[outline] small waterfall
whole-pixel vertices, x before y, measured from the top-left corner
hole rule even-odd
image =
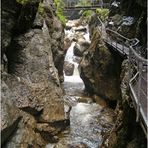
[[[80,82],[78,83],[83,83],[83,82],[79,75],[78,66],[79,64],[76,62],[75,61],[76,56],[74,54],[73,50],[76,43],[77,42],[72,42],[72,43],[68,50],[67,51],[65,58],[65,61],[67,61],[73,64],[74,64],[74,74],[71,76],[66,76],[64,73],[65,81],[66,82],[71,82],[76,83]],[[66,37],[73,38],[75,34],[75,30],[74,32],[73,28],[70,30],[65,30],[65,34],[68,34],[68,36]],[[87,30],[87,31],[83,36],[87,42],[90,42],[88,27],[89,26],[86,26]]]

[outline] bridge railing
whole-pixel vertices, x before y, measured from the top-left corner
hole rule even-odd
[[[117,32],[108,28],[106,28],[106,33],[107,33],[106,37],[106,41],[112,45],[110,46],[112,46],[116,49],[121,52],[121,54],[125,55],[123,56],[128,56],[129,52],[129,46],[137,45],[139,42],[139,40],[135,38],[131,39],[129,39],[125,37]]]
[[[147,122],[147,100],[148,102],[147,93],[147,82],[148,82],[147,78],[148,60],[144,58],[136,52],[135,48],[137,48],[133,46],[130,46],[129,55],[129,64],[130,68],[129,69],[129,86],[132,94],[135,100],[136,104],[136,109],[137,115],[136,120],[138,123],[140,115],[141,114],[146,124]]]
[[[104,37],[105,42],[114,47],[118,52],[122,52],[122,54],[126,55],[129,61],[129,87],[133,97],[134,97],[136,111],[137,113],[136,121],[138,122],[139,121],[140,113],[146,125],[147,126],[148,126],[147,115],[147,104],[148,100],[147,93],[147,75],[148,65],[148,61],[147,59],[143,57],[143,50],[141,53],[141,49],[138,48],[139,42],[140,41],[136,38],[130,39],[125,37],[117,32],[105,27],[101,20],[100,21],[101,27],[99,27],[100,30]],[[146,49],[145,49],[144,50],[145,55],[147,51]],[[104,33],[105,31],[106,33],[106,34]]]
[[[103,1],[101,0],[99,2],[96,0],[91,0],[90,3],[85,3],[84,1],[83,5],[80,5],[82,4],[77,1],[71,1],[73,2],[66,1],[65,4],[65,8],[73,8],[82,7],[86,7],[97,6],[103,8],[109,8],[109,3],[103,3]]]

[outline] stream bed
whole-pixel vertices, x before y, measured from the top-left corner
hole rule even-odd
[[[114,114],[113,110],[106,105],[99,104],[99,102],[95,103],[94,104],[93,98],[88,95],[84,90],[85,90],[84,84],[82,80],[79,75],[78,68],[78,64],[79,63],[75,62],[75,57],[73,53],[73,49],[76,42],[72,42],[72,43],[68,50],[66,55],[65,60],[74,64],[74,72],[72,76],[66,76],[65,74],[65,80],[63,84],[65,95],[64,94],[65,110],[66,114],[68,115],[70,119],[70,124],[68,128],[60,134],[59,142],[55,144],[51,144],[47,145],[47,148],[98,148],[102,144],[105,133],[111,129],[113,125],[114,121],[115,114]],[[85,39],[89,41],[89,35],[88,31],[82,34]],[[71,36],[76,34],[75,33],[72,29],[67,31]]]

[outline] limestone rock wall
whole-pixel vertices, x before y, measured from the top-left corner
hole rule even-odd
[[[97,29],[93,29],[93,33],[91,39],[91,44],[87,50],[83,53],[83,56],[79,66],[80,75],[82,79],[84,82],[86,91],[90,93],[91,94],[96,94],[101,97],[107,100],[111,100],[114,101],[120,99],[120,90],[119,85],[120,87],[119,76],[120,74],[119,69],[122,59],[121,60],[114,55],[106,46],[101,37],[101,32]]]
[[[128,60],[124,60],[122,64],[122,69],[120,77],[121,81],[121,85],[120,86],[122,94],[122,99],[118,101],[115,111],[116,115],[117,115],[114,126],[110,132],[104,136],[104,141],[102,144],[101,148],[107,148],[105,147],[116,148],[120,147],[131,148],[146,148],[147,146],[147,140],[144,133],[142,128],[139,123],[136,122],[136,112],[134,108],[132,106],[132,101],[129,95],[128,78],[128,73],[129,69],[128,64]]]
[[[65,53],[63,48],[64,40],[64,33],[63,26],[56,16],[53,7],[53,1],[49,0],[40,1],[40,0],[25,1],[21,0],[20,1],[12,0],[2,0],[2,56],[1,60],[2,84],[2,97],[1,102],[3,107],[1,115],[2,115],[2,138],[3,136],[2,145],[6,147],[24,147],[44,147],[46,143],[50,141],[55,142],[58,138],[54,138],[64,127],[67,124],[64,111],[64,106],[62,97],[63,93],[59,83],[63,80],[63,65]],[[55,128],[53,123],[57,123],[59,128]]]

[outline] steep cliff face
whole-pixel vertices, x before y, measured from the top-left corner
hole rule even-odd
[[[132,105],[132,101],[130,96],[129,93],[129,85],[128,87],[129,79],[129,64],[127,59],[122,62],[120,78],[121,84],[120,84],[122,99],[118,101],[115,112],[116,112],[117,118],[115,122],[115,125],[111,131],[106,136],[104,142],[101,147],[103,148],[107,147],[114,148],[122,147],[129,148],[146,148],[146,138],[142,128],[141,129],[140,122],[136,123],[136,114],[135,110]],[[147,22],[146,13],[146,1],[138,1],[129,0],[131,1],[123,0],[120,1],[112,1],[109,18],[109,22],[112,21],[113,25],[109,24],[107,25],[113,29],[117,31],[125,36],[129,38],[133,38],[135,37],[139,39],[140,41],[139,47],[141,47],[142,51],[145,51],[141,54],[143,54],[145,58],[147,55],[146,51],[147,43],[146,44],[147,36],[146,31],[147,33],[146,20]]]
[[[105,135],[103,144],[102,144],[101,148],[107,148],[105,147],[114,148],[122,147],[127,148],[146,148],[147,146],[146,142],[146,138],[142,128],[139,123],[136,122],[136,113],[132,103],[132,101],[129,95],[128,78],[129,80],[129,71],[128,60],[124,60],[121,67],[122,67],[121,76],[120,74],[121,83],[120,87],[121,89],[122,99],[118,101],[115,111],[116,115],[117,115],[114,126],[113,127],[111,131],[106,135]]]
[[[100,148],[120,148],[118,147],[125,148],[146,148],[146,138],[142,128],[141,129],[140,122],[136,123],[136,114],[135,110],[132,106],[132,101],[129,94],[129,85],[128,87],[129,79],[129,65],[128,60],[124,60],[117,54],[111,49],[107,48],[102,40],[99,31],[97,34],[95,27],[100,24],[94,14],[89,24],[91,43],[90,47],[86,49],[83,55],[82,60],[80,63],[80,75],[84,82],[87,91],[92,94],[96,93],[95,94],[105,99],[116,100],[118,104],[115,106],[115,110],[116,116],[115,123],[112,129],[108,134],[104,136],[104,141]],[[112,0],[110,12],[109,21],[113,21],[114,26],[108,26],[124,35],[129,38],[137,37],[140,41],[140,47],[146,49],[146,39],[147,37],[144,31],[146,32],[146,10],[144,4],[145,3],[141,4],[137,1],[120,1],[113,2]],[[142,37],[139,36],[141,33]],[[138,12],[135,11],[138,9]]]
[[[119,82],[120,72],[120,67],[122,60],[122,58],[109,50],[105,44],[101,36],[102,36],[101,32],[95,27],[97,26],[99,22],[97,20],[96,15],[93,15],[90,21],[89,26],[89,30],[90,34],[91,42],[90,46],[87,48],[83,54],[83,56],[79,66],[80,74],[80,75],[84,82],[86,91],[93,95],[94,94],[95,94],[105,99],[105,100],[116,102],[116,100],[120,100],[120,94],[121,96],[119,85],[120,87],[120,80]]]
[[[57,139],[54,135],[58,134],[60,130],[65,126],[64,121],[66,120],[64,110],[64,106],[62,97],[63,93],[60,87],[60,82],[63,81],[63,65],[65,52],[63,47],[64,41],[64,35],[63,26],[56,16],[52,8],[53,2],[49,0],[42,1],[38,0],[27,1],[19,0],[8,0],[6,1],[2,1],[2,60],[1,68],[2,76],[2,107],[3,105],[2,114],[2,120],[3,122],[1,130],[4,137],[1,144],[7,147],[27,147],[31,146],[36,147],[43,147],[49,141],[55,142]],[[53,123],[58,124],[56,128],[55,128]],[[6,130],[8,134],[4,134]]]

